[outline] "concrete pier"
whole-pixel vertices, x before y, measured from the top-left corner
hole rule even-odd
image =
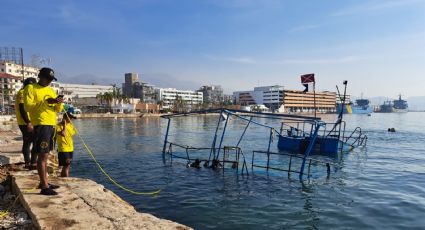
[[[39,194],[40,190],[35,188],[39,182],[38,177],[35,172],[25,171],[19,172],[12,172],[13,182],[13,186],[21,202],[28,212],[32,219],[35,226],[40,229],[143,229],[192,229],[190,228],[168,220],[160,219],[150,214],[142,213],[137,212],[134,207],[124,201],[112,192],[96,182],[87,179],[73,178],[51,178],[50,182],[62,186],[57,190],[60,195],[54,196],[44,196]]]
[[[60,178],[49,176],[49,182],[60,185],[57,196],[46,196],[40,195],[40,189],[37,189],[39,179],[36,171],[22,170],[22,167],[11,167],[15,170],[8,171],[12,180],[12,185],[15,195],[19,197],[20,202],[24,207],[28,214],[31,218],[34,226],[39,229],[79,229],[160,229],[178,229],[180,230],[192,228],[167,220],[158,218],[150,214],[137,212],[134,207],[103,186],[91,180],[78,178]],[[13,166],[13,164],[23,163],[23,157],[21,151],[21,140],[19,136],[19,132],[0,130],[0,166],[5,165]],[[55,164],[49,160],[48,167],[55,167]],[[6,207],[2,207],[2,211],[6,209]]]

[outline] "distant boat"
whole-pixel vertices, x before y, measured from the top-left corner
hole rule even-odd
[[[343,113],[346,114],[369,114],[373,112],[373,108],[370,105],[370,101],[367,99],[357,99],[354,105],[353,103],[347,104],[343,107],[345,108],[342,108],[342,104],[338,104],[337,107],[337,112],[338,114],[342,111],[340,110],[343,109]]]
[[[377,111],[374,112],[385,113],[392,113],[393,111],[393,105],[391,101],[386,101],[381,105],[379,106]]]
[[[408,110],[408,105],[406,100],[402,100],[401,95],[400,93],[398,100],[393,100],[393,112],[407,112]]]
[[[399,99],[397,100],[389,101],[389,100],[384,102],[383,104],[379,106],[378,110],[374,112],[385,113],[398,113],[407,112],[408,110],[408,106],[407,101],[401,99],[401,95],[399,95]]]

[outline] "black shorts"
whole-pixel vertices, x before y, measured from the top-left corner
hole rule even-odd
[[[19,125],[19,128],[22,134],[24,142],[25,141],[32,141],[33,139],[34,133],[32,132],[28,132],[27,129],[27,125]]]
[[[71,164],[73,156],[73,152],[59,152],[58,154],[59,166],[67,166]]]
[[[55,132],[55,130],[54,126],[46,125],[40,125],[38,126],[34,126],[34,147],[33,149],[34,153],[49,153],[49,151],[53,150],[53,144],[54,146],[53,140]]]

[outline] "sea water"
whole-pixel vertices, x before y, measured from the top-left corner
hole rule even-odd
[[[129,119],[90,119],[76,120],[75,125],[105,170],[118,182],[127,187],[137,191],[150,191],[162,188],[161,194],[154,196],[133,195],[114,186],[99,170],[76,137],[74,159],[71,172],[72,176],[90,178],[104,185],[134,206],[138,211],[151,213],[158,217],[178,222],[197,229],[327,229],[331,228],[358,229],[425,229],[425,126],[424,113],[392,114],[346,115],[347,130],[352,130],[359,125],[368,137],[367,147],[355,149],[344,156],[337,169],[332,169],[330,176],[319,174],[300,182],[297,175],[284,172],[274,172],[266,173],[262,170],[252,170],[249,166],[249,175],[240,175],[229,169],[216,171],[204,168],[198,169],[186,167],[187,161],[174,159],[172,165],[163,162],[162,151],[167,121],[156,117]],[[203,116],[185,117],[172,120],[169,141],[192,146],[205,147],[211,146],[218,117],[213,115]],[[270,130],[250,125],[240,145],[249,161],[252,150],[267,150]],[[236,145],[245,127],[246,122],[230,118],[223,145]],[[269,125],[279,127],[278,121],[261,120]],[[271,142],[271,150],[276,152],[277,140]],[[334,114],[322,118],[329,121],[335,120]],[[387,132],[387,128],[396,128],[396,133]],[[220,138],[222,129],[218,131]]]

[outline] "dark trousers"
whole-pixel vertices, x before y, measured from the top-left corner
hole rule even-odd
[[[30,164],[35,165],[37,162],[37,155],[34,153],[33,148],[30,151],[31,145],[34,147],[33,143],[34,139],[33,137],[34,137],[33,133],[28,132],[27,130],[27,126],[25,125],[19,125],[19,128],[22,134],[23,140],[22,151],[24,158],[25,163],[26,165]],[[31,153],[31,158],[30,156]]]

